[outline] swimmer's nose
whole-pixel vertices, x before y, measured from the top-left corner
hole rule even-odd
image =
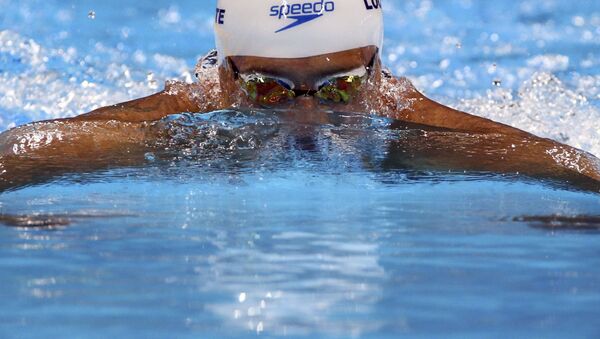
[[[314,97],[310,96],[300,96],[296,98],[295,103],[298,108],[307,109],[313,109],[317,107],[317,101]]]

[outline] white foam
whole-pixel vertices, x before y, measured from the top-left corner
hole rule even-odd
[[[557,54],[548,54],[544,55],[538,55],[531,58],[527,60],[527,65],[532,68],[552,72],[564,71],[568,69],[570,61],[568,56]]]
[[[517,92],[507,89],[499,88],[487,91],[486,95],[467,100],[463,100],[457,105],[458,109],[495,120],[524,130],[539,136],[553,139],[587,151],[600,156],[600,110],[589,102],[587,95],[591,94],[597,97],[600,90],[600,76],[585,76],[579,78],[577,88],[570,88],[555,76],[549,73],[541,72],[533,75],[529,80],[525,81]]]
[[[141,52],[129,56],[116,49],[97,44],[91,54],[83,55],[74,48],[62,49],[45,48],[33,40],[11,31],[0,31],[0,61],[4,61],[0,69],[0,109],[2,113],[0,120],[0,131],[14,126],[16,122],[23,122],[68,117],[87,112],[96,108],[148,95],[161,88],[167,74],[179,74],[179,80],[192,82],[192,75],[185,61],[173,57],[156,54],[152,56],[153,60],[162,67],[150,73],[143,66],[134,62],[126,63],[131,59],[136,62],[147,57]]]
[[[74,48],[47,48],[33,40],[11,31],[0,31],[0,124],[0,132],[23,122],[67,117],[90,111],[96,108],[148,95],[159,90],[166,79],[175,78],[188,83],[192,81],[192,68],[184,60],[163,54],[146,55],[142,50],[129,54],[97,43],[92,51],[84,53]],[[589,101],[600,100],[600,75],[575,75],[568,85],[550,73],[543,72],[535,74],[522,84],[518,91],[501,88],[491,89],[475,98],[461,101],[455,105],[458,109],[511,125],[543,137],[548,137],[600,156],[600,109]],[[539,68],[554,71],[564,69],[569,66],[569,59],[560,55],[543,55],[529,58],[530,68]],[[434,83],[429,79],[415,79],[417,83]],[[152,61],[156,65],[149,70],[146,60]],[[502,76],[503,80],[511,79],[507,73]],[[521,75],[513,77],[515,81],[522,79]]]

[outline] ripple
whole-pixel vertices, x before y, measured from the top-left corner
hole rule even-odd
[[[40,214],[36,213],[32,214],[20,215],[0,214],[0,223],[6,226],[11,227],[27,229],[44,229],[51,230],[64,228],[69,226],[75,221],[85,219],[119,218],[122,217],[132,217],[136,215],[131,214],[114,212],[86,211],[81,212],[75,212],[64,214]]]
[[[582,215],[571,216],[555,215],[549,215],[547,216],[527,216],[515,217],[514,221],[526,223],[533,228],[555,231],[583,231],[587,232],[592,231],[600,231],[600,216]]]

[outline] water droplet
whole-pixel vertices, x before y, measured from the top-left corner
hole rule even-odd
[[[247,311],[247,315],[250,317],[254,317],[259,315],[261,314],[260,309],[258,309],[254,307],[249,307]]]
[[[148,72],[147,75],[147,83],[149,88],[154,90],[158,88],[158,82],[154,77],[154,73],[150,72]]]
[[[244,303],[246,299],[246,297],[247,297],[245,292],[243,292],[239,294],[238,300],[240,303]]]
[[[153,153],[149,152],[145,154],[145,159],[150,162],[154,162],[156,159],[155,155]]]
[[[94,20],[96,17],[96,12],[92,10],[91,9],[88,13],[88,18],[92,20]]]
[[[256,328],[257,335],[258,334],[259,334],[264,331],[264,326],[262,321],[260,322],[259,322]]]
[[[576,16],[572,18],[572,24],[577,27],[581,27],[585,25],[585,18],[584,18],[580,16]]]
[[[502,85],[502,81],[498,79],[494,79],[496,80],[492,80],[494,81],[492,82],[494,86],[499,87]]]
[[[461,43],[457,43],[456,46],[457,49],[461,49],[462,48],[462,44]]]

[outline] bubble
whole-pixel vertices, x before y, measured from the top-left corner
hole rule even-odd
[[[577,27],[581,27],[585,25],[585,18],[584,18],[580,16],[574,16],[571,21],[573,25]]]
[[[179,10],[176,6],[172,6],[167,9],[161,9],[158,14],[159,22],[161,25],[165,26],[172,25],[176,25],[180,23],[182,18],[182,16]]]
[[[158,84],[157,80],[156,80],[153,72],[148,72],[146,78],[148,86],[150,89],[154,90],[158,89]]]
[[[527,60],[527,65],[532,68],[538,69],[543,71],[554,72],[564,71],[568,69],[570,64],[570,59],[567,55],[551,54],[545,54],[543,55],[538,55],[534,56]]]
[[[154,162],[156,159],[156,157],[154,153],[149,152],[145,154],[145,159],[149,162]]]
[[[449,67],[451,63],[449,59],[443,59],[440,63],[439,65],[440,69],[445,70]]]
[[[462,100],[458,107],[461,110],[513,126],[541,137],[548,138],[566,143],[571,146],[588,151],[596,155],[600,154],[600,139],[597,135],[600,131],[596,122],[600,117],[600,111],[597,106],[590,103],[587,95],[599,93],[595,89],[600,82],[599,78],[592,76],[578,79],[579,84],[573,88],[551,73],[540,72],[534,74],[520,86],[518,90],[502,87],[489,90],[487,95],[479,98]]]

